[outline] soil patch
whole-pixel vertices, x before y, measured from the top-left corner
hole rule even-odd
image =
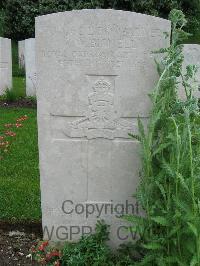
[[[12,224],[0,222],[0,266],[5,266],[9,265],[14,266],[24,266],[39,265],[31,260],[30,249],[35,241],[42,238],[42,227],[40,223],[20,224]]]
[[[20,107],[27,108],[36,108],[37,106],[36,102],[34,100],[26,98],[23,98],[19,99],[17,101],[9,102],[2,100],[0,100],[0,107],[4,107],[9,108],[9,107],[16,108]]]

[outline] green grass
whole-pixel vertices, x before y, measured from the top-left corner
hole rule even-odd
[[[13,77],[24,77],[25,75],[25,71],[24,69],[20,69],[19,67],[18,60],[18,42],[16,41],[12,41],[12,67]]]
[[[13,41],[12,42],[12,68],[13,76],[19,76],[18,73],[19,68],[18,63],[18,46],[17,42]]]
[[[5,92],[3,96],[2,94],[0,97],[0,101],[11,101],[11,97],[12,97],[12,101],[16,101],[20,99],[21,98],[25,98],[26,96],[26,84],[25,78],[21,77],[13,77],[13,85],[12,89]]]
[[[13,77],[13,89],[14,93],[18,96],[16,97],[25,97],[26,95],[26,90],[25,92],[26,84],[25,86],[26,81],[24,77]]]
[[[40,195],[39,180],[38,157],[37,131],[36,118],[36,110],[32,109],[18,108],[19,109],[0,108],[0,136],[5,129],[4,124],[9,123],[14,123],[19,116],[28,115],[28,120],[24,121],[22,128],[15,129],[11,129],[17,133],[11,146],[9,151],[6,155],[3,160],[0,160],[0,220],[11,221],[35,221],[39,220],[41,216],[40,207]]]

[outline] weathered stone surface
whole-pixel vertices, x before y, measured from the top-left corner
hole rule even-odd
[[[183,68],[183,74],[187,73],[186,72],[186,67],[189,65],[195,65],[199,68],[196,77],[196,81],[198,81],[194,84],[192,85],[195,85],[195,89],[194,94],[196,97],[200,98],[200,93],[198,89],[198,83],[200,86],[200,45],[196,44],[185,44],[183,50],[184,59]],[[180,98],[182,99],[186,99],[186,97],[185,90],[183,86],[180,86],[179,95]]]
[[[10,89],[12,86],[12,63],[11,44],[11,40],[9,39],[0,37],[0,95],[4,94],[4,93],[7,88]]]
[[[44,233],[44,238],[54,240],[77,240],[83,232],[88,231],[93,228],[97,220],[104,218],[107,223],[111,225],[111,242],[113,246],[127,239],[127,231],[121,226],[125,226],[124,220],[116,217],[123,213],[131,212],[138,213],[137,205],[132,196],[138,184],[140,163],[138,152],[138,142],[129,138],[128,133],[132,132],[137,133],[137,119],[138,114],[145,122],[148,117],[150,106],[148,95],[158,78],[154,61],[151,51],[168,45],[169,40],[164,39],[163,32],[170,32],[170,22],[159,18],[128,12],[109,10],[82,10],[41,16],[36,19],[36,61],[38,77],[38,114],[42,209]],[[99,216],[98,211],[103,205],[102,212]],[[86,208],[93,214],[87,215]],[[48,237],[47,228],[52,235]]]
[[[35,38],[25,39],[25,57],[26,75],[26,95],[29,96],[36,96],[36,84],[37,76],[36,72],[35,53]]]
[[[21,40],[23,41],[19,41],[18,44],[18,53],[19,67],[21,68],[25,68],[25,40]]]

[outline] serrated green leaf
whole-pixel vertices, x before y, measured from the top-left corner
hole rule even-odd
[[[160,246],[162,245],[156,242],[152,242],[150,243],[141,245],[146,249],[151,250],[156,250],[161,249],[162,246]]]
[[[163,226],[168,226],[169,225],[168,221],[165,217],[161,216],[155,216],[157,217],[152,217],[151,220],[152,220],[158,224],[162,225]]]
[[[131,134],[133,133],[128,133],[128,134],[130,137],[139,141],[141,141],[141,139],[139,135]]]
[[[141,139],[144,141],[146,141],[146,138],[143,124],[142,123],[140,118],[138,118],[138,126],[139,132],[141,136]]]
[[[170,145],[172,144],[170,143],[163,143],[165,144],[160,144],[158,148],[153,152],[153,156],[154,156],[159,153],[165,149]]]
[[[164,188],[162,184],[157,181],[155,181],[155,182],[159,189],[164,199],[166,200],[166,193]]]
[[[194,255],[190,263],[190,266],[194,266],[198,265],[198,261],[196,255]]]
[[[188,225],[191,231],[191,233],[192,231],[196,238],[197,236],[198,238],[198,231],[195,225],[189,222],[187,222]]]

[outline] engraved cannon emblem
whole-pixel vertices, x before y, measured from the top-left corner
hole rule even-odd
[[[118,114],[114,107],[114,97],[112,85],[107,81],[103,79],[100,79],[95,82],[93,86],[92,85],[93,92],[88,95],[88,100],[89,104],[87,113],[85,117],[69,123],[68,122],[64,130],[64,134],[68,136],[73,138],[78,137],[85,137],[89,139],[98,138],[114,139],[115,137],[119,137],[125,134],[128,136],[128,132],[130,132],[126,130],[132,128],[131,124],[126,121],[120,121]]]

